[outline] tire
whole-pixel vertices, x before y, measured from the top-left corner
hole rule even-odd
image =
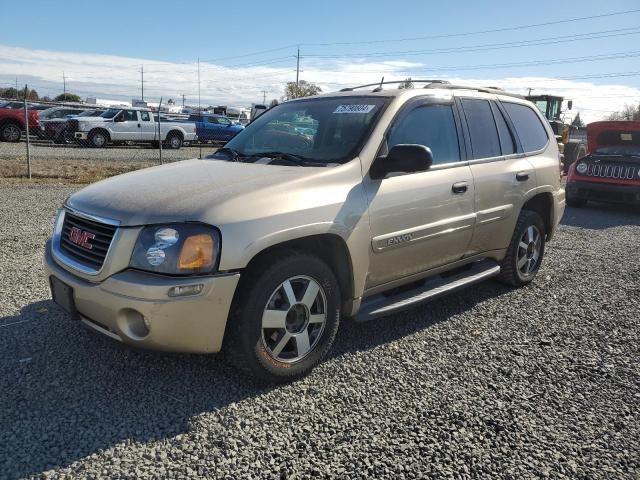
[[[92,147],[97,148],[104,148],[107,144],[109,140],[109,136],[104,131],[98,130],[97,131],[91,132],[89,136],[89,141]]]
[[[261,383],[268,384],[288,382],[308,374],[326,355],[332,345],[339,325],[341,300],[339,286],[332,270],[322,261],[316,257],[291,251],[278,257],[269,263],[264,263],[246,274],[242,280],[229,322],[223,348],[227,363],[242,370]]]
[[[512,238],[505,257],[500,265],[501,271],[497,278],[500,282],[516,287],[521,287],[528,284],[535,278],[544,257],[546,230],[543,220],[538,213],[523,209],[516,224]]]
[[[18,123],[9,121],[3,124],[0,128],[0,140],[7,142],[15,143],[20,141],[22,134],[22,128]]]
[[[167,147],[168,148],[173,150],[177,150],[181,148],[183,144],[183,140],[182,136],[178,133],[170,133],[167,137],[166,141]]]
[[[585,199],[571,197],[567,194],[566,201],[567,205],[574,208],[581,208],[587,205],[587,200]]]

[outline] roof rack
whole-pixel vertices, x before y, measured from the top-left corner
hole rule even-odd
[[[420,80],[415,80],[413,79],[409,80],[405,80],[391,81],[384,81],[368,84],[351,87],[344,88],[339,91],[342,92],[352,91],[358,89],[370,87],[378,87],[375,89],[382,87],[383,85],[394,84],[412,83],[413,84],[417,83],[438,84],[440,85],[445,84],[449,84],[449,82],[445,80],[436,79]]]
[[[432,88],[436,88],[456,90],[471,90],[486,93],[509,96],[522,99],[526,98],[522,95],[509,92],[496,87],[479,87],[464,85],[452,84],[448,82],[443,85],[434,85],[430,84],[423,87],[426,89]]]

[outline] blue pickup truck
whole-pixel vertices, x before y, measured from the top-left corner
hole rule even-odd
[[[187,120],[196,123],[196,132],[197,136],[200,141],[225,142],[232,138],[244,128],[244,126],[235,124],[225,116],[216,114],[202,113],[198,114],[191,114]]]

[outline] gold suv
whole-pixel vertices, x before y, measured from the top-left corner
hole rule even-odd
[[[559,152],[551,127],[530,102],[499,90],[465,87],[431,80],[422,88],[399,89],[394,85],[369,85],[283,103],[264,113],[211,157],[137,171],[93,184],[72,195],[60,209],[52,237],[46,246],[45,265],[54,300],[78,320],[96,330],[126,344],[169,351],[209,353],[224,351],[229,361],[266,382],[286,381],[308,373],[330,350],[342,316],[361,321],[392,314],[492,276],[515,287],[531,283],[543,260],[545,243],[550,239],[565,209],[565,193],[560,184]]]

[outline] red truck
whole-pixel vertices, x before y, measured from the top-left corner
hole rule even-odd
[[[26,128],[25,113],[23,108],[0,108],[0,141],[11,142],[18,142]],[[28,110],[28,121],[30,134],[37,135],[39,128],[39,110]]]
[[[589,200],[640,205],[640,121],[604,121],[591,123],[587,127],[588,154],[575,162],[569,167],[566,189],[567,205],[575,207],[581,207],[586,205]]]

